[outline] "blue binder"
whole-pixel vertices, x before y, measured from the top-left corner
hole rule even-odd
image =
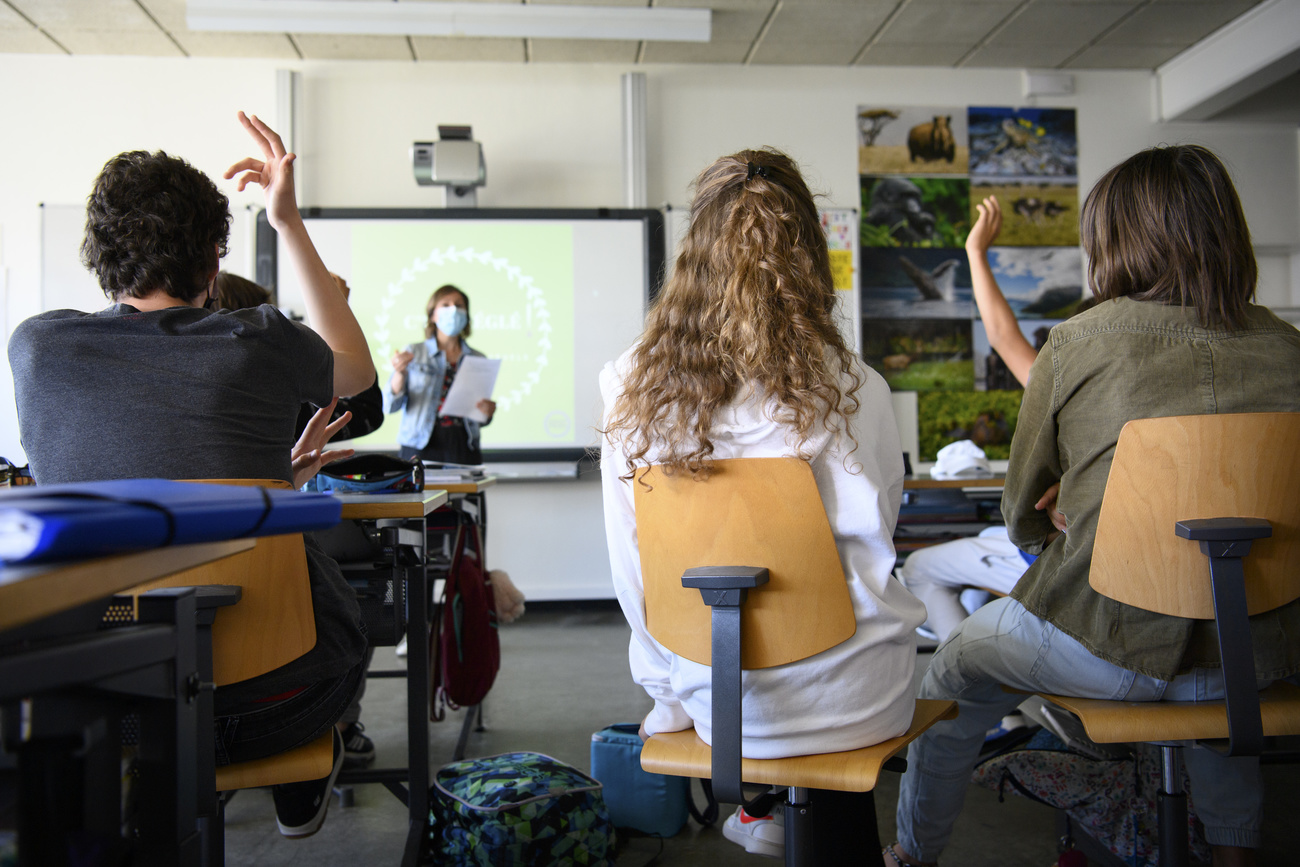
[[[164,546],[254,536],[274,535],[327,528],[340,522],[341,502],[333,496],[278,489],[179,482],[160,479],[130,479],[15,489],[0,495],[0,562],[21,563],[83,558]]]

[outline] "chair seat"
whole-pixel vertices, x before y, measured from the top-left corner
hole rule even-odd
[[[1075,713],[1082,721],[1089,738],[1098,743],[1112,743],[1189,740],[1227,738],[1229,733],[1225,704],[1221,701],[1199,702],[1134,702],[1091,699],[1045,694],[1039,694],[1045,699]],[[1277,682],[1259,693],[1264,736],[1290,735],[1300,730],[1300,688],[1288,682]]]
[[[742,759],[742,780],[751,783],[838,791],[861,792],[873,790],[883,764],[939,720],[955,718],[957,714],[955,701],[917,700],[912,724],[904,734],[872,746],[849,751],[764,760]],[[712,760],[710,747],[701,740],[693,729],[653,735],[643,746],[641,762],[643,769],[651,773],[711,779]]]
[[[216,768],[216,791],[251,788],[320,779],[329,775],[333,766],[333,734],[331,730],[309,744],[291,751],[256,760]]]

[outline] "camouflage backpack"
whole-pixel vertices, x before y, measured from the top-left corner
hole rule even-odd
[[[494,867],[546,867],[550,865],[604,867],[614,864],[614,830],[603,799],[600,783],[563,762],[538,753],[518,752],[451,763],[437,771],[431,791],[430,832],[436,864]]]

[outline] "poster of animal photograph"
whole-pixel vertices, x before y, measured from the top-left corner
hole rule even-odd
[[[949,248],[915,248],[878,247],[862,249],[859,279],[862,316],[870,318],[970,318],[974,312],[969,264],[964,250]]]
[[[1085,293],[1082,254],[1078,247],[1002,247],[989,248],[988,257],[995,279],[1017,317],[1066,318],[1072,314]]]
[[[969,180],[964,177],[905,177],[867,175],[860,178],[862,217],[860,227],[861,247],[917,247],[962,248],[972,223]]]
[[[859,174],[967,174],[969,169],[969,152],[966,109],[962,107],[889,107],[859,106],[857,115],[859,138]]]
[[[955,441],[969,439],[985,451],[986,457],[991,460],[1004,460],[1009,458],[1011,438],[1014,432],[1023,392],[1019,391],[932,391],[918,394],[917,412],[920,461],[935,461],[939,449]]]
[[[992,350],[984,323],[976,320],[973,330],[974,381],[976,390],[1022,390],[1023,386],[1010,371],[997,353]],[[1039,349],[1045,344],[1051,327],[1063,320],[1055,319],[1037,319],[1023,318],[1018,321],[1020,329],[1030,344]]]
[[[894,391],[971,391],[974,386],[971,319],[875,319],[864,317],[862,324],[863,360],[882,374]]]
[[[1026,176],[1047,176],[1072,180],[1077,177],[1077,145],[1076,114],[1073,109],[984,107],[972,107],[967,111],[970,140],[970,174],[1005,177]]]
[[[1077,186],[1072,183],[1065,184],[1035,179],[1006,179],[976,178],[971,186],[972,224],[977,215],[973,206],[988,196],[997,196],[1002,209],[1003,223],[997,242],[1004,246],[1049,246],[1058,247],[1079,246],[1079,204]]]

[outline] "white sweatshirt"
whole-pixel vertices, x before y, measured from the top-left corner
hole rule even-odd
[[[779,667],[743,672],[743,756],[760,759],[845,750],[871,745],[903,733],[910,725],[914,707],[915,628],[925,620],[925,607],[891,575],[896,558],[892,540],[903,487],[902,453],[887,385],[877,373],[858,362],[860,411],[848,420],[851,437],[817,427],[805,447],[840,555],[857,623],[856,635],[839,645],[807,659]],[[632,484],[618,478],[628,472],[623,444],[605,438],[601,456],[606,530],[616,595],[632,629],[629,656],[632,675],[655,702],[644,724],[650,734],[694,728],[710,745],[710,668],[673,655],[647,633]],[[712,436],[715,459],[790,456],[796,453],[789,426],[772,421],[769,401],[743,396],[718,414]],[[606,420],[620,393],[630,351],[603,369],[600,380]]]

